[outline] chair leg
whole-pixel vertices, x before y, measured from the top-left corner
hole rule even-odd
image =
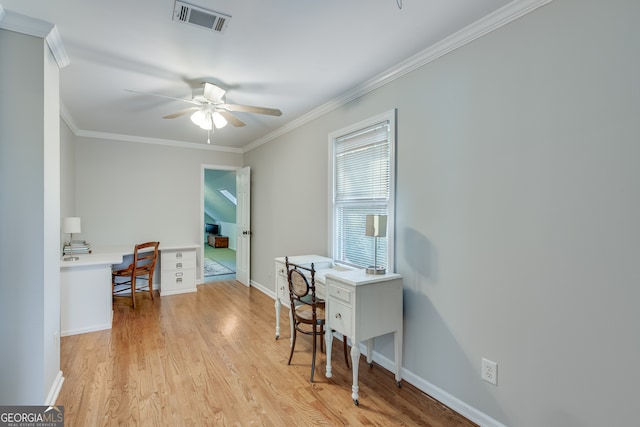
[[[135,275],[133,275],[131,281],[131,294],[133,307],[135,310],[136,304],[135,298],[136,288],[136,279]]]
[[[288,361],[288,365],[290,365],[293,355],[296,341],[297,333],[297,329],[294,324],[294,326],[292,329],[292,338],[290,356]]]
[[[323,325],[321,323],[320,336],[319,334],[320,340],[320,349],[324,354],[324,343],[323,345],[324,339],[324,333],[325,333]]]
[[[314,374],[315,370],[316,348],[317,332],[317,327],[314,323],[313,328],[313,333],[312,338],[313,336],[312,351],[312,364],[311,371],[310,382],[313,383]]]
[[[153,289],[153,272],[151,272],[148,276],[149,293],[150,293],[151,300],[154,300]]]
[[[346,367],[348,368],[351,366],[349,366],[347,342],[347,337],[345,336],[343,336],[344,357],[345,359]]]

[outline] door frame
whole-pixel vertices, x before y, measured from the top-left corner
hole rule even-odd
[[[200,191],[200,197],[199,224],[200,230],[199,234],[200,238],[200,268],[199,266],[201,284],[205,284],[204,273],[204,266],[205,244],[206,244],[203,230],[205,225],[204,220],[204,199],[205,177],[205,171],[207,170],[238,171],[244,167],[239,166],[219,165],[205,164],[201,164]],[[249,264],[250,262],[250,252],[249,254]]]

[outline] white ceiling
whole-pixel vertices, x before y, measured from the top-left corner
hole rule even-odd
[[[212,144],[223,149],[241,149],[269,136],[284,126],[389,70],[398,64],[507,4],[509,0],[191,0],[190,4],[232,16],[223,35],[172,21],[174,0],[0,0],[6,13],[17,13],[44,20],[56,25],[71,64],[60,71],[60,90],[63,115],[76,134],[121,139],[151,139],[206,144],[207,134],[190,121],[188,115],[169,120],[161,117],[190,106],[179,101],[127,92],[126,89],[178,98],[191,98],[191,90],[205,80],[227,89],[227,102],[277,108],[283,111],[282,117],[234,113],[248,125],[241,128],[227,126],[212,134]]]

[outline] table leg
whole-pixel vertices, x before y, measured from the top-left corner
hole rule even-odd
[[[360,355],[359,344],[356,340],[352,340],[351,354],[352,362],[353,383],[352,386],[352,398],[355,405],[359,404],[359,397],[358,390],[359,392],[358,379],[358,373],[359,361]]]
[[[373,367],[372,358],[372,350],[374,346],[374,338],[372,338],[366,341],[366,349],[367,353],[366,354],[366,358],[367,362],[371,368]]]
[[[325,331],[325,335],[326,361],[326,371],[325,375],[328,379],[332,377],[331,357],[332,351],[333,333],[330,329]]]
[[[275,337],[276,341],[279,338],[280,334],[280,317],[281,303],[279,298],[276,298],[275,303],[276,324],[275,331]]]
[[[402,354],[402,335],[401,331],[397,331],[394,333],[395,361],[395,377],[397,386],[400,387],[401,385],[401,376]]]

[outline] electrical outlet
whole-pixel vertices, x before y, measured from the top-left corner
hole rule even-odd
[[[481,372],[481,378],[485,381],[497,386],[497,363],[482,357]]]

